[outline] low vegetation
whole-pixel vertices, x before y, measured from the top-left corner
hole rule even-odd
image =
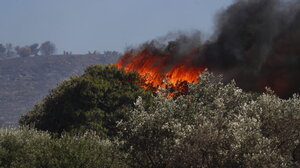
[[[270,91],[268,93],[260,94],[246,93],[236,87],[234,82],[225,85],[220,82],[220,78],[216,78],[210,74],[203,74],[199,83],[190,85],[188,93],[175,99],[166,98],[165,93],[161,93],[156,96],[154,100],[153,105],[149,108],[144,108],[141,97],[137,100],[135,109],[131,111],[130,116],[128,121],[119,123],[119,127],[123,128],[121,136],[124,142],[123,149],[130,154],[130,159],[131,167],[195,167],[216,168],[220,167],[225,168],[283,167],[299,167],[300,155],[300,100],[298,96],[285,100],[279,98]]]
[[[22,129],[10,130],[0,129],[0,167],[7,168],[80,168],[96,168],[101,167],[108,168],[126,167],[125,163],[122,163],[120,158],[124,157],[111,141],[102,139],[98,136],[91,132],[88,132],[82,135],[73,136],[63,135],[58,138],[51,138],[50,134],[46,132],[42,132],[34,130],[30,130],[27,128],[20,128]]]
[[[21,118],[20,123],[32,129],[23,128],[14,130],[0,130],[0,167],[120,167],[166,167],[236,168],[262,168],[266,167],[283,168],[296,168],[300,166],[300,97],[296,95],[288,99],[281,99],[268,89],[262,94],[245,92],[236,86],[234,82],[223,84],[220,77],[216,77],[206,72],[202,74],[198,83],[190,84],[188,92],[175,98],[168,98],[168,90],[160,90],[154,95],[142,89],[137,83],[140,78],[133,73],[128,74],[112,66],[94,66],[87,69],[84,75],[72,78],[53,89],[47,97],[30,112]]]

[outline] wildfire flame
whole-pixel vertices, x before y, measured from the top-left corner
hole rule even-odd
[[[224,75],[223,82],[227,83],[234,79],[239,87],[246,91],[263,92],[266,86],[271,88],[278,95],[283,98],[289,98],[295,93],[300,93],[300,51],[299,47],[300,43],[300,6],[298,1],[272,0],[267,0],[245,1],[240,0],[229,6],[217,15],[215,31],[205,42],[201,32],[172,33],[168,34],[164,37],[145,42],[139,46],[128,51],[116,64],[118,67],[123,68],[127,71],[135,71],[145,78],[145,87],[152,89],[160,87],[165,88],[169,91],[169,86],[164,83],[164,78],[171,85],[171,89],[184,93],[188,83],[197,81],[198,77],[206,67],[213,73]]]
[[[165,54],[159,54],[155,55],[150,50],[145,49],[138,52],[128,52],[124,54],[124,56],[115,64],[120,68],[124,68],[126,72],[134,71],[140,74],[144,78],[145,82],[145,87],[149,89],[154,88],[156,89],[160,87],[165,88],[167,87],[166,83],[168,83],[171,88],[175,91],[182,93],[186,92],[188,82],[189,83],[197,81],[199,76],[205,69],[205,67],[200,67],[193,63],[193,59],[195,55],[193,53],[184,56],[182,60],[178,60],[174,61],[173,56],[171,53]]]

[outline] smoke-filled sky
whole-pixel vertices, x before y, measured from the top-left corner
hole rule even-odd
[[[90,50],[96,50],[100,51],[111,50],[115,50],[123,52],[126,47],[135,46],[146,41],[166,34],[170,32],[183,31],[188,31],[196,29],[209,34],[213,32],[214,18],[216,14],[221,10],[232,4],[233,0],[0,0],[0,43],[11,43],[14,45],[29,45],[33,43],[41,43],[47,40],[53,41],[56,45],[60,53],[64,50],[76,53],[86,53]]]
[[[258,91],[264,91],[266,86],[272,88],[280,97],[288,97],[295,93],[300,93],[300,80],[299,76],[300,72],[300,0],[235,0],[233,4],[219,13],[215,23],[215,29],[213,35],[207,39],[203,39],[199,33],[178,33],[178,36],[166,42],[160,39],[147,42],[141,45],[137,48],[130,49],[121,59],[117,65],[135,70],[142,70],[139,72],[148,72],[150,71],[156,75],[162,76],[167,75],[169,79],[172,79],[172,73],[177,79],[178,74],[188,74],[188,76],[194,75],[196,79],[197,73],[202,71],[204,66],[210,71],[216,73],[220,73],[224,75],[224,81],[236,80],[238,86],[245,90]],[[149,69],[145,71],[145,67]],[[185,75],[179,75],[180,77]]]

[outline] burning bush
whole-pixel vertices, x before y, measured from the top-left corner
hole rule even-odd
[[[160,93],[155,98],[153,105],[149,108],[145,108],[143,104],[143,99],[139,98],[136,103],[136,108],[130,113],[130,117],[128,121],[120,122],[119,127],[123,129],[122,136],[124,140],[123,149],[129,153],[132,167],[215,167],[234,168],[243,167],[247,168],[260,167],[295,167],[299,167],[300,160],[299,156],[300,140],[300,98],[296,96],[288,100],[284,100],[279,98],[270,92],[259,95],[258,94],[246,93],[236,87],[234,82],[224,85],[219,78],[214,77],[210,74],[204,73],[197,84],[191,84],[189,91],[186,95],[182,95],[174,99],[167,98]]]
[[[296,168],[300,166],[300,97],[296,96],[286,100],[279,98],[271,91],[261,94],[244,92],[233,83],[223,84],[220,78],[204,72],[196,83],[190,83],[186,93],[175,98],[170,98],[168,90],[158,90],[152,103],[148,105],[149,97],[145,90],[132,81],[121,80],[136,74],[132,73],[128,74],[114,66],[103,67],[95,66],[87,69],[85,74],[67,81],[55,88],[45,100],[33,110],[21,119],[21,123],[28,125],[33,124],[35,128],[61,133],[60,129],[64,131],[80,131],[94,130],[103,134],[107,134],[106,130],[110,130],[118,140],[112,154],[117,156],[116,164],[131,167],[213,167],[236,168],[243,167],[247,168],[264,167]],[[60,137],[58,146],[53,145],[62,158],[66,152],[80,150],[72,137]],[[32,141],[16,140],[12,138],[0,144],[6,148],[6,144],[13,147],[3,151],[8,153],[17,149],[13,155],[24,159],[20,153],[27,154],[19,144],[25,144]],[[34,140],[33,151],[29,150],[28,157],[36,157],[33,152],[45,150],[39,144],[48,144],[48,138],[44,141]],[[95,106],[99,108],[105,106],[98,102],[104,102],[117,110],[114,111],[106,111],[102,113],[92,113],[97,112],[92,105],[97,102]],[[135,100],[137,95],[141,95],[136,101],[134,108],[127,108],[122,104],[116,104],[122,102],[126,99]],[[113,88],[103,84],[109,79],[121,85],[110,84]],[[80,161],[85,158],[84,156],[70,155]],[[93,80],[96,87],[90,83],[81,82]],[[93,107],[85,109],[83,108],[76,111],[76,107]],[[124,89],[112,93],[110,89],[120,89]],[[5,154],[2,158],[7,159],[10,155]],[[109,161],[111,157],[107,157],[103,161]],[[90,164],[98,164],[97,159]],[[136,92],[132,92],[133,88],[137,88]],[[86,142],[94,144],[94,140]],[[49,158],[48,154],[41,157]],[[16,148],[11,144],[18,144]],[[130,94],[125,94],[126,89]],[[65,127],[57,127],[64,124]],[[49,111],[55,109],[59,111]],[[92,149],[90,145],[86,147]]]

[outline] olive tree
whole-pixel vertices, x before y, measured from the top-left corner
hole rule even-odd
[[[135,109],[131,111],[128,121],[121,121],[118,125],[122,130],[121,134],[123,141],[122,149],[129,153],[130,163],[132,167],[198,167],[211,168],[218,167],[231,168],[276,167],[299,167],[300,123],[300,99],[296,96],[288,100],[284,100],[279,98],[271,92],[262,94],[246,93],[237,87],[234,82],[225,85],[221,81],[221,79],[205,72],[201,77],[198,83],[189,84],[189,92],[176,98],[168,98],[166,91],[161,92],[156,96],[152,105],[148,108],[144,107],[142,98],[137,99]]]

